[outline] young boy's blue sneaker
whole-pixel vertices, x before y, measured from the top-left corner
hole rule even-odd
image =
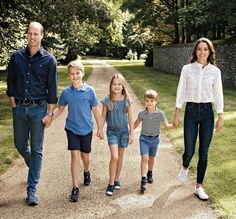
[[[38,200],[38,196],[37,198],[36,192],[32,192],[31,191],[27,192],[27,199],[26,200],[28,205],[30,206],[34,206],[38,205],[39,201]]]
[[[106,194],[109,196],[112,196],[114,191],[114,186],[109,184],[106,190]]]
[[[114,189],[117,190],[121,189],[121,185],[119,181],[115,181],[114,184]]]
[[[85,186],[89,186],[91,183],[91,175],[89,171],[88,172],[84,172],[84,184]]]
[[[79,188],[77,187],[73,187],[70,197],[69,201],[70,200],[72,202],[77,202],[79,198]]]

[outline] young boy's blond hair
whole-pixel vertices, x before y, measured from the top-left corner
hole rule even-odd
[[[144,100],[145,98],[157,100],[158,96],[158,94],[155,90],[151,90],[150,88],[150,90],[146,90],[144,94]]]
[[[83,72],[84,75],[84,67],[81,61],[77,60],[74,60],[70,62],[67,66],[68,72],[69,70],[69,68],[72,67],[76,68]]]

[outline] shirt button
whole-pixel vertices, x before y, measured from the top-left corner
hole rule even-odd
[[[28,65],[31,66],[31,64]]]
[[[29,72],[28,75],[30,74]]]
[[[27,92],[27,89],[24,90]]]
[[[25,82],[28,83],[28,81]]]

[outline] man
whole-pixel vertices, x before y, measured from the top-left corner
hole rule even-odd
[[[54,104],[57,103],[57,66],[56,59],[48,52],[41,47],[41,42],[43,38],[43,26],[37,22],[31,22],[28,27],[27,38],[28,43],[27,47],[17,51],[12,55],[8,66],[7,87],[7,94],[10,99],[10,104],[12,108],[13,118],[14,140],[15,145],[18,151],[24,159],[29,168],[28,175],[27,198],[26,200],[28,205],[33,206],[38,204],[38,198],[36,194],[36,187],[39,181],[41,169],[44,132],[44,127],[49,127],[52,121]]]

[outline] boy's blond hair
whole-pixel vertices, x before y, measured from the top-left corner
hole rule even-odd
[[[157,100],[158,96],[158,93],[154,90],[153,90],[149,89],[151,90],[146,90],[144,94],[144,99],[147,98]]]
[[[84,67],[81,61],[77,60],[74,60],[70,62],[67,66],[68,72],[69,70],[69,68],[72,67],[76,68],[83,72],[84,75]]]

